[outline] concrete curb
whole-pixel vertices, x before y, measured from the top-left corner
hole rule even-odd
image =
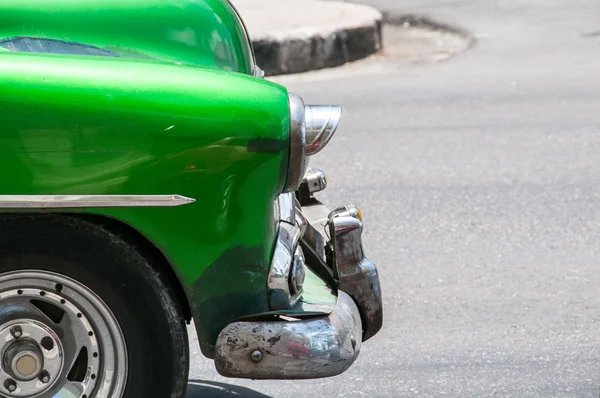
[[[259,39],[253,42],[258,64],[265,72],[267,76],[306,72],[331,67],[340,66],[348,62],[359,60],[382,50],[382,21],[373,21],[372,25],[340,29],[327,35],[317,34],[304,37],[290,37],[281,39],[271,38]]]
[[[288,16],[294,11],[288,12],[287,18],[292,18],[298,27],[276,31],[269,31],[253,34],[253,25],[257,25],[252,18],[247,22],[253,42],[258,66],[269,76],[298,73],[338,66],[370,56],[383,48],[382,32],[383,16],[378,10],[367,6],[342,2],[331,2],[311,1],[312,7],[306,15],[315,15],[314,19],[305,17],[305,24],[298,15]],[[331,16],[332,20],[326,18],[333,9],[337,12]],[[324,16],[318,14],[322,6]],[[265,28],[257,27],[257,32]]]

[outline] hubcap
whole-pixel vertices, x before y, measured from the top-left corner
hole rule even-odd
[[[4,366],[14,378],[20,381],[29,381],[34,379],[41,373],[44,362],[43,354],[36,341],[28,339],[21,339],[11,344],[5,351],[3,359]]]
[[[123,334],[116,319],[106,304],[90,289],[74,280],[57,274],[41,271],[22,271],[0,275],[0,395],[7,398],[48,396],[86,398],[122,397],[124,392],[128,361]]]

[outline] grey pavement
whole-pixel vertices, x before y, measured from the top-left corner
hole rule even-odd
[[[409,63],[393,52],[341,68],[275,78],[313,103],[337,102],[345,107],[344,120],[336,138],[311,163],[327,171],[330,185],[320,198],[333,205],[351,202],[363,208],[367,254],[380,266],[386,310],[384,331],[363,346],[361,356],[352,369],[337,378],[307,381],[244,381],[219,378],[210,361],[202,358],[196,345],[191,379],[204,381],[191,387],[189,398],[208,397],[594,397],[600,396],[600,30],[600,2],[575,0],[436,1],[376,0],[371,3],[397,14],[421,14],[468,29],[478,38],[475,47],[442,63]],[[400,38],[392,28],[389,39]],[[403,47],[389,42],[389,48]]]
[[[338,1],[304,0],[232,0],[242,16],[252,39],[258,63],[268,76],[302,72],[337,66],[366,57],[379,51],[382,45],[381,29],[382,15],[377,9],[364,5]]]

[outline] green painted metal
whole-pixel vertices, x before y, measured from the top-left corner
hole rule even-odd
[[[0,57],[0,168],[2,175],[0,194],[179,194],[196,199],[195,203],[173,208],[136,208],[90,209],[85,211],[114,218],[133,226],[165,253],[186,288],[199,329],[200,339],[208,356],[219,332],[228,323],[239,316],[268,311],[266,280],[276,234],[274,201],[283,188],[288,165],[289,123],[288,93],[284,87],[246,75],[203,68],[107,57],[82,57],[2,52]]]
[[[107,50],[123,58],[138,58],[195,65],[248,74],[252,73],[254,62],[252,50],[242,22],[229,3],[224,0],[24,0],[1,0],[0,5],[0,41],[16,37],[43,38],[79,43]]]

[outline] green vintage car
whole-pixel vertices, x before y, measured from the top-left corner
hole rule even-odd
[[[335,376],[347,370],[359,355],[361,343],[375,335],[382,327],[382,300],[376,267],[364,256],[361,237],[363,227],[361,211],[350,205],[328,209],[314,197],[328,185],[323,172],[308,167],[309,158],[322,150],[336,130],[342,114],[339,106],[306,106],[301,97],[265,79],[255,61],[252,46],[238,12],[225,0],[1,0],[0,7],[0,163],[3,175],[0,191],[0,397],[156,398],[185,396],[189,364],[187,324],[194,322],[203,355],[214,360],[217,371],[227,377],[261,379],[303,379]]]

